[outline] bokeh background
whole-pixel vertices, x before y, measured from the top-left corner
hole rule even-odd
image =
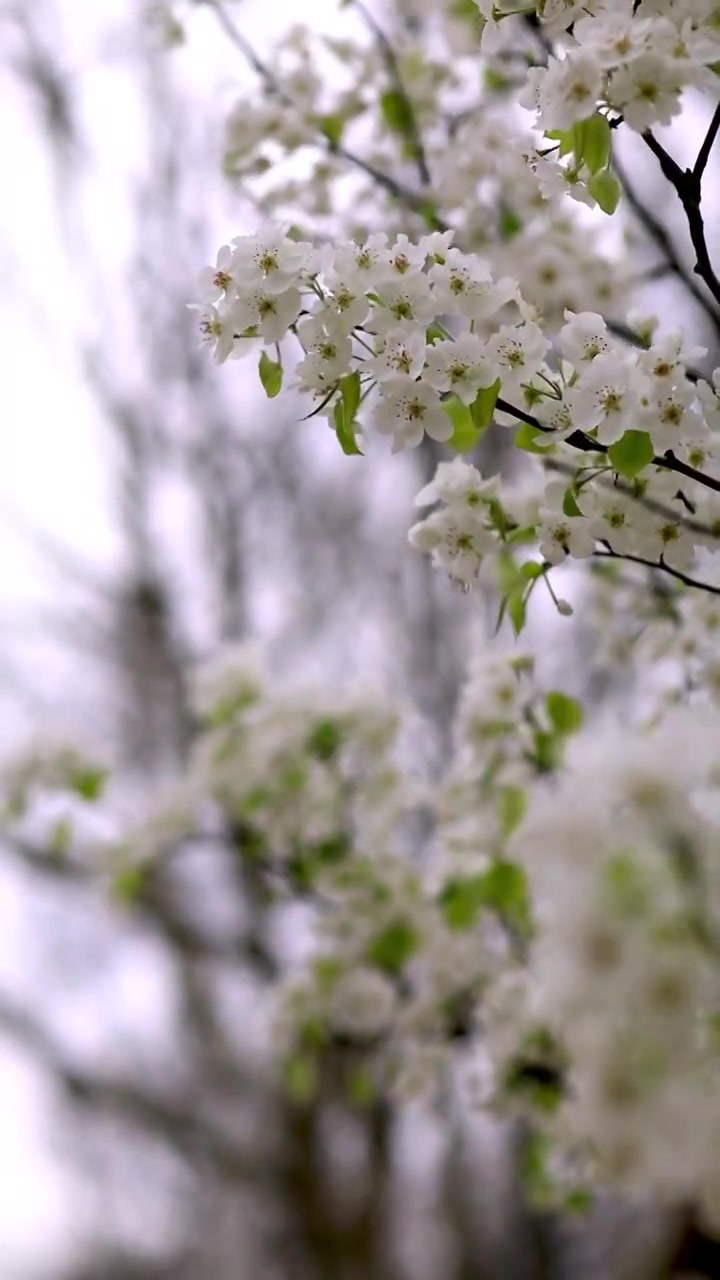
[[[461,595],[406,545],[413,495],[432,475],[439,455],[431,442],[408,458],[344,458],[322,418],[299,424],[293,396],[266,402],[253,368],[237,363],[218,370],[198,348],[190,312],[197,271],[225,240],[258,224],[251,198],[221,175],[223,119],[251,77],[210,4],[187,7],[185,41],[168,42],[162,13],[132,0],[6,0],[0,8],[0,145],[3,179],[0,206],[0,432],[0,640],[1,746],[11,753],[29,734],[80,735],[114,760],[130,813],[171,783],[188,747],[187,671],[223,643],[256,640],[278,682],[370,682],[412,699],[425,720],[429,759],[441,758],[467,656],[487,638],[493,603]],[[420,1106],[350,1116],[331,1097],[315,1115],[277,1094],[262,1055],[254,1011],[272,977],[262,936],[252,936],[242,889],[219,856],[175,861],[142,903],[120,903],[44,848],[4,843],[0,856],[0,1280],[243,1280],[247,1277],[405,1280],[641,1274],[633,1243],[637,1235],[647,1276],[659,1224],[613,1217],[623,1260],[568,1262],[549,1224],[524,1210],[504,1134],[475,1118],[446,1116],[443,1134]],[[585,639],[577,627],[544,612],[531,623],[551,663],[581,684]],[[227,7],[260,52],[297,15],[293,4],[243,0]],[[677,283],[667,277],[648,286],[646,298],[684,317],[695,335],[713,341]],[[324,31],[347,28],[335,0],[316,0],[301,17]],[[503,463],[503,441],[491,438],[489,466]]]

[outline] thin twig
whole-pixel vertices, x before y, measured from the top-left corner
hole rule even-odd
[[[658,160],[663,173],[675,190],[684,209],[696,258],[694,271],[703,281],[716,301],[720,304],[720,280],[715,272],[711,262],[705,236],[704,220],[701,208],[701,195],[702,175],[706,162],[705,151],[706,137],[698,159],[701,164],[698,177],[694,169],[683,170],[655,137],[651,130],[646,130],[642,135],[643,140]],[[716,124],[715,116],[708,132],[711,146],[720,124]],[[720,322],[715,315],[716,326]]]
[[[698,154],[693,170],[693,176],[697,183],[701,184],[702,180],[712,149],[720,128],[720,104],[718,104]]]
[[[673,241],[666,228],[648,207],[640,199],[624,168],[613,154],[613,167],[622,187],[626,202],[648,235],[654,242],[663,255],[669,271],[677,277],[711,320],[716,329],[720,330],[720,318],[709,300],[693,279],[688,267],[682,260]]]
[[[425,188],[431,188],[432,182],[421,132],[414,107],[403,81],[396,54],[391,43],[382,28],[360,0],[352,0],[353,5],[361,15],[377,41],[385,65],[396,92],[402,100],[406,112],[408,125],[408,134],[421,183]]]
[[[449,224],[439,217],[428,205],[427,194],[414,191],[410,188],[341,144],[334,142],[318,129],[317,145],[322,146],[332,155],[336,156],[367,175],[380,187],[400,203],[415,213],[421,214],[434,230],[445,231],[450,229]],[[225,33],[266,86],[269,92],[285,105],[295,109],[296,105],[284,89],[268,65],[262,61],[253,47],[239,30],[227,13],[221,0],[207,0]]]
[[[609,548],[605,550],[597,550],[592,554],[598,558],[609,558],[627,561],[641,565],[648,568],[668,574],[690,588],[701,590],[716,595],[720,595],[720,587],[698,581],[675,569],[662,560],[654,561],[628,553],[616,553]]]
[[[671,450],[667,450],[663,456],[655,455],[651,464],[684,476],[715,492],[720,492],[720,479],[709,476],[677,458]],[[499,398],[496,403],[498,409],[515,417],[525,423],[534,427],[545,434],[554,434],[553,429],[542,423],[531,414]],[[577,429],[565,439],[565,443],[583,452],[608,453],[608,447]]]
[[[639,335],[632,330],[628,325],[618,321],[605,319],[605,323],[608,331],[625,343],[639,350],[647,350],[648,346]],[[686,378],[693,384],[706,379],[699,369],[687,365],[684,370]]]
[[[718,530],[709,525],[690,516],[678,512],[663,503],[644,494],[635,493],[629,482],[616,475],[611,480],[602,475],[595,474],[594,485],[609,491],[621,493],[630,500],[652,513],[677,524],[688,531],[710,539],[720,540]],[[554,458],[546,458],[543,463],[547,470],[559,473],[573,479],[578,476],[577,467]]]

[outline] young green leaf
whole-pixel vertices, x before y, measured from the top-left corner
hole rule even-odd
[[[259,364],[259,371],[260,381],[269,399],[277,396],[281,390],[283,377],[282,364],[271,359],[264,350],[260,353]]]
[[[525,791],[522,787],[515,785],[506,785],[500,789],[498,805],[501,830],[504,837],[508,837],[521,823],[527,809],[527,796]]]
[[[593,175],[607,168],[610,159],[612,134],[608,120],[598,113],[590,117],[583,122],[582,151],[582,160]]]
[[[367,952],[367,960],[377,968],[390,975],[398,975],[406,963],[417,950],[420,944],[420,939],[415,929],[405,921],[399,920],[387,926],[371,940]]]
[[[339,114],[327,114],[319,117],[318,124],[321,132],[327,139],[330,144],[331,148],[335,149],[339,146],[342,139],[345,123],[344,119]]]
[[[361,385],[359,372],[355,371],[342,378],[339,385],[340,392],[346,418],[351,423],[354,419],[361,400]]]
[[[608,450],[608,458],[614,469],[623,476],[631,479],[638,475],[644,468],[652,462],[654,455],[654,451],[649,433],[635,430],[626,430],[622,437],[611,445]]]
[[[468,929],[474,924],[484,903],[484,875],[476,875],[468,878],[454,877],[445,883],[439,898],[439,903],[447,925],[451,929],[461,931]]]
[[[300,1104],[309,1102],[313,1097],[317,1089],[318,1075],[316,1062],[314,1058],[306,1054],[297,1053],[287,1058],[283,1066],[283,1078],[286,1090],[294,1101]]]
[[[529,452],[540,454],[546,453],[555,446],[553,443],[542,448],[537,442],[541,439],[546,438],[548,433],[544,432],[541,428],[535,427],[530,424],[523,423],[516,430],[514,436],[514,443],[516,447]]]
[[[412,109],[406,95],[397,89],[389,89],[380,95],[380,108],[382,117],[386,125],[391,131],[407,138],[412,136],[414,124]]]
[[[541,562],[531,560],[524,563],[520,566],[520,572],[523,578],[529,581],[535,580],[546,572],[545,567]]]
[[[453,433],[447,442],[450,448],[462,453],[472,450],[477,444],[483,431],[474,422],[470,408],[455,396],[451,396],[443,402],[443,409],[453,425]]]
[[[531,543],[536,541],[536,530],[535,526],[523,526],[515,529],[508,533],[506,537],[506,542],[511,545],[527,543]]]
[[[570,486],[565,492],[562,505],[563,513],[569,517],[582,517],[582,512],[577,503],[575,496]]]
[[[486,388],[480,388],[470,408],[471,417],[474,425],[479,431],[483,431],[491,424],[501,386],[499,378],[490,386]]]
[[[355,433],[356,427],[352,418],[348,419],[342,399],[334,405],[333,419],[337,437],[343,451],[347,456],[362,455],[357,443]]]
[[[619,181],[607,168],[592,175],[588,182],[588,191],[597,204],[606,214],[611,215],[615,212],[621,195],[621,189]]]
[[[512,624],[515,637],[518,638],[524,628],[526,621],[526,604],[524,596],[520,593],[515,593],[508,598],[507,605],[507,613],[510,618]]]
[[[564,735],[574,733],[582,727],[583,721],[583,710],[581,705],[577,700],[562,692],[553,690],[546,695],[546,707],[551,723],[557,732]]]
[[[95,801],[101,797],[105,789],[109,775],[107,770],[101,767],[88,766],[74,771],[69,780],[69,787],[76,795],[89,802]]]
[[[526,875],[522,867],[511,861],[498,858],[483,876],[483,893],[485,905],[495,910],[508,924],[527,935],[530,928],[530,902]]]
[[[523,229],[524,223],[512,209],[507,206],[503,206],[500,211],[498,225],[498,232],[501,240],[509,240]]]
[[[559,144],[558,154],[560,159],[574,149],[574,134],[573,129],[564,131],[562,130],[549,130],[545,132],[545,137],[552,141],[557,141]]]

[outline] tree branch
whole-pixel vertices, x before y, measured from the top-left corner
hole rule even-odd
[[[99,1073],[92,1075],[76,1066],[47,1031],[23,1009],[4,994],[0,996],[0,1033],[7,1035],[34,1055],[59,1085],[70,1101],[87,1108],[114,1114],[167,1142],[189,1158],[204,1157],[223,1174],[233,1180],[259,1180],[270,1175],[270,1170],[264,1168],[257,1155],[243,1151],[223,1132],[210,1125],[202,1118],[191,1100],[175,1100],[145,1090],[134,1083],[102,1078]]]
[[[720,127],[720,104],[718,104],[702,144],[692,171],[695,181],[700,185],[715,141]]]
[[[672,450],[667,450],[663,456],[655,455],[652,460],[653,465],[682,475],[708,489],[720,493],[720,479],[709,476],[676,458]],[[531,414],[510,404],[499,397],[497,401],[497,408],[546,434],[553,434],[552,428],[548,427]],[[566,438],[565,443],[583,452],[608,453],[608,446],[604,445],[581,431],[577,430]]]
[[[323,145],[330,154],[336,156],[370,177],[378,186],[411,211],[422,215],[434,230],[445,231],[450,229],[449,225],[428,207],[427,193],[416,192],[341,144],[334,142],[318,130],[317,145]],[[221,0],[207,0],[227,36],[242,54],[244,58],[274,96],[290,108],[295,109],[295,104],[284,90],[272,71],[262,60],[228,15]],[[430,178],[426,163],[423,159],[423,183],[429,184]],[[419,166],[421,152],[415,158]]]
[[[383,30],[361,0],[351,0],[376,39],[384,62],[390,78],[396,91],[402,100],[407,115],[409,140],[412,146],[413,158],[417,166],[421,184],[428,189],[432,186],[431,176],[416,112],[403,81],[396,54],[390,41]]]
[[[714,270],[710,259],[705,236],[704,220],[701,209],[702,177],[709,153],[720,125],[716,113],[703,143],[694,169],[682,170],[649,129],[642,134],[643,140],[658,160],[661,170],[676,192],[684,209],[696,258],[694,271],[703,280],[716,302],[720,304],[720,280]],[[717,316],[715,322],[719,323]]]
[[[679,279],[693,298],[708,316],[716,329],[720,332],[720,317],[710,301],[695,282],[679,255],[673,241],[666,228],[646,205],[640,199],[623,167],[613,154],[613,167],[622,187],[626,202],[650,238],[662,253],[669,271]]]
[[[664,561],[654,561],[628,553],[618,553],[611,550],[606,543],[606,550],[596,550],[593,555],[599,558],[611,558],[617,560],[629,561],[651,569],[666,573],[690,588],[701,590],[720,597],[720,586],[716,586],[699,581],[670,566]]]

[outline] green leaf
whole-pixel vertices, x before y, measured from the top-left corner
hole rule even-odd
[[[283,372],[281,363],[272,360],[263,349],[260,355],[258,368],[261,383],[269,399],[277,396],[281,390],[283,378]]]
[[[499,378],[493,384],[486,388],[480,388],[470,408],[470,412],[474,426],[480,431],[484,431],[491,423],[499,394],[501,385]]]
[[[136,863],[127,865],[119,870],[114,879],[112,886],[113,893],[117,901],[123,905],[130,906],[137,904],[141,900],[146,887],[149,874],[149,869],[146,863]]]
[[[502,835],[507,838],[521,823],[527,809],[527,796],[525,791],[522,787],[515,785],[508,785],[501,788],[499,794],[499,813]]]
[[[620,850],[608,860],[605,869],[605,881],[613,909],[619,910],[628,915],[637,916],[645,910],[651,897],[650,890],[646,879],[631,851]]]
[[[523,229],[524,223],[512,209],[504,205],[500,211],[498,227],[498,232],[501,240],[509,240],[517,234]]]
[[[486,872],[464,878],[456,877],[447,881],[439,897],[439,904],[448,927],[455,930],[464,931],[473,926],[482,908],[488,908],[498,913],[509,924],[525,933],[529,930],[530,914],[526,877],[524,871],[513,862],[500,859],[492,864]],[[514,817],[519,811],[518,797],[513,797]]]
[[[563,513],[569,517],[582,517],[583,514],[578,505],[573,491],[570,486],[566,491],[564,495],[562,507]]]
[[[392,975],[399,974],[406,963],[418,949],[420,939],[415,929],[405,921],[399,920],[388,925],[371,940],[367,953],[368,961],[383,972]]]
[[[49,852],[60,859],[66,855],[71,843],[73,832],[73,826],[69,817],[65,816],[58,819],[53,825],[49,834]]]
[[[439,903],[447,925],[451,929],[461,931],[466,930],[474,924],[485,901],[483,874],[465,878],[453,878],[446,882],[439,897]]]
[[[70,790],[85,800],[91,802],[100,798],[104,791],[109,775],[107,770],[99,767],[88,766],[74,772],[69,779]]]
[[[478,428],[474,423],[470,408],[455,396],[451,396],[443,402],[442,408],[449,418],[453,426],[453,432],[447,443],[449,447],[459,452],[468,452],[476,446],[482,433],[482,429]]]
[[[436,203],[428,198],[419,201],[416,207],[418,213],[422,218],[426,225],[432,230],[441,229],[441,225],[438,220],[438,209]]]
[[[312,973],[315,980],[323,992],[331,991],[344,969],[343,962],[335,956],[321,956],[312,962]]]
[[[504,90],[510,87],[512,82],[505,76],[492,67],[488,67],[484,69],[483,76],[484,84],[487,90],[491,92]]]
[[[524,628],[526,621],[526,603],[523,595],[519,593],[515,593],[508,598],[507,605],[507,613],[511,621],[515,637],[518,638]]]
[[[377,1095],[376,1085],[370,1070],[365,1066],[358,1066],[350,1073],[346,1086],[348,1102],[359,1108],[367,1108],[373,1103]]]
[[[497,859],[483,876],[484,904],[497,912],[505,922],[525,935],[529,933],[531,920],[529,895],[526,874],[518,864],[508,860]]]
[[[589,179],[588,186],[589,193],[604,212],[609,215],[614,213],[618,205],[621,193],[620,182],[608,168],[596,173]]]
[[[382,117],[389,130],[406,138],[413,138],[414,120],[412,108],[405,94],[398,89],[392,88],[382,93],[380,97],[380,108]]]
[[[533,735],[533,744],[534,750],[531,758],[539,774],[551,773],[557,768],[561,758],[560,738],[556,732],[547,732],[543,730],[536,730]]]
[[[564,1199],[563,1205],[566,1211],[571,1214],[585,1214],[591,1206],[592,1202],[592,1192],[586,1188],[578,1187],[568,1192]]]
[[[317,759],[323,761],[330,761],[336,757],[343,739],[342,729],[338,721],[329,717],[317,721],[310,732],[307,741],[307,751]]]
[[[344,402],[341,398],[334,406],[333,417],[336,434],[341,447],[344,453],[349,456],[357,455],[362,456],[362,452],[358,447],[355,435],[356,425],[353,419],[347,419]]]
[[[572,128],[569,130],[553,130],[545,131],[545,137],[554,142],[557,141],[559,144],[558,154],[560,158],[574,150],[574,132]]]
[[[321,132],[328,140],[332,148],[336,149],[340,144],[345,125],[345,121],[339,114],[327,114],[319,117],[318,124]]]
[[[504,595],[508,595],[525,585],[523,575],[511,553],[505,550],[500,550],[497,554],[495,560],[495,572],[499,591]]]
[[[308,1103],[314,1096],[317,1088],[318,1078],[317,1066],[314,1058],[306,1054],[298,1053],[288,1058],[283,1065],[283,1079],[286,1090],[295,1102],[302,1103]]]
[[[436,342],[445,340],[447,335],[439,325],[433,323],[426,331],[426,343],[433,346]]]
[[[535,442],[539,439],[547,435],[541,428],[535,427],[529,424],[523,423],[515,430],[514,441],[515,446],[526,451],[539,454],[544,454],[554,447],[554,443],[541,447]]]
[[[555,1112],[563,1100],[564,1091],[562,1074],[551,1064],[519,1056],[511,1061],[505,1069],[502,1082],[503,1090],[512,1097],[521,1097],[537,1110],[549,1114]]]
[[[499,533],[500,537],[504,539],[507,529],[507,518],[503,507],[499,500],[493,497],[487,503],[487,508],[490,518],[491,527]]]
[[[550,1140],[546,1134],[537,1131],[526,1133],[519,1155],[518,1165],[520,1178],[524,1189],[532,1206],[537,1208],[546,1206],[552,1200],[553,1186],[548,1169],[550,1150]]]
[[[578,164],[584,163],[593,175],[607,168],[610,158],[612,134],[608,120],[603,116],[597,113],[575,126],[576,130],[581,128],[581,155],[575,152]]]
[[[582,727],[584,715],[582,706],[577,700],[562,692],[553,690],[548,693],[545,700],[547,713],[554,728],[557,732],[564,735],[574,733]]]
[[[545,566],[540,562],[531,560],[523,563],[520,567],[520,572],[523,578],[529,581],[532,581],[542,576],[545,572]]]
[[[609,461],[615,470],[624,477],[633,478],[653,461],[654,451],[649,433],[635,430],[627,430],[619,440],[610,445],[608,452]]]
[[[357,412],[361,398],[361,384],[359,372],[355,371],[343,377],[338,385],[347,420],[352,423]]]
[[[512,545],[526,543],[531,543],[536,541],[536,530],[535,526],[523,526],[515,529],[508,533],[506,537],[507,543]]]

